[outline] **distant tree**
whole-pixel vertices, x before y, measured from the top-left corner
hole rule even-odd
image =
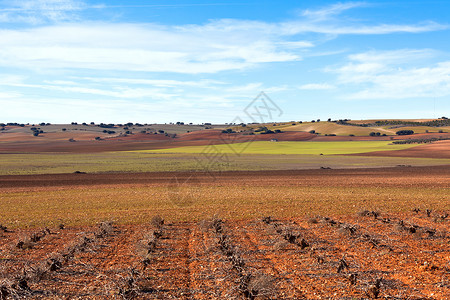
[[[410,135],[414,134],[414,131],[412,130],[399,130],[401,131],[397,131],[396,134],[399,135]]]
[[[314,134],[316,133],[315,130],[310,130],[309,133]]]
[[[66,131],[67,129],[66,128],[62,128],[62,131]]]
[[[263,134],[272,134],[275,132],[271,130],[267,130],[260,133]]]
[[[268,130],[267,127],[263,126],[258,128],[254,131],[257,132],[264,132]]]
[[[39,135],[39,131],[34,131],[33,134],[33,136],[38,136]]]
[[[229,129],[222,130],[222,134],[223,133],[227,134],[234,133],[236,132],[231,129],[232,128],[227,128]]]
[[[331,122],[331,118],[327,118],[329,119],[326,121]]]
[[[314,123],[316,121],[314,120],[310,121]]]
[[[278,129],[274,131],[276,132],[274,133],[282,133],[282,131]]]
[[[376,136],[376,133],[374,132],[370,132],[370,134],[368,135],[372,136]]]
[[[317,122],[320,122],[320,119],[317,119]]]

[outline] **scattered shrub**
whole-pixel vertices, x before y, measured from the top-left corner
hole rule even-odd
[[[395,133],[398,135],[410,135],[414,134],[414,131],[412,130],[400,130]]]

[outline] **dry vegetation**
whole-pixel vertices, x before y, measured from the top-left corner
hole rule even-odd
[[[193,299],[448,299],[450,294],[449,171],[448,167],[403,167],[387,169],[366,169],[342,170],[326,169],[301,171],[239,172],[218,173],[213,179],[209,174],[185,173],[123,174],[76,174],[37,176],[0,177],[0,299]]]
[[[17,239],[27,232],[6,230],[0,241],[1,268],[0,277],[0,299],[41,298],[152,299],[389,299],[447,299],[450,292],[449,242],[450,238],[447,213],[413,209],[400,215],[364,210],[353,216],[336,216],[280,219],[271,217],[242,221],[228,221],[215,217],[196,222],[171,223],[156,215],[148,224],[129,226],[103,222],[94,227],[56,229],[45,235],[30,248],[17,248]],[[36,231],[28,231],[29,236],[34,236]]]

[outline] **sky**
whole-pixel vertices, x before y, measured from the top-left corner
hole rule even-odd
[[[35,0],[29,1],[0,0],[0,122],[38,123],[102,122],[109,123],[163,123],[176,122],[211,123],[252,122],[245,110],[250,106],[258,104],[254,100],[262,91],[279,110],[265,114],[264,121],[293,121],[323,119],[433,118],[450,115],[450,1],[370,1],[356,2],[316,1],[223,1],[186,0],[142,1]]]

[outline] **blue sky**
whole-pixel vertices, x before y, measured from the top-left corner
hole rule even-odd
[[[221,123],[232,122],[237,116],[246,121],[243,110],[262,90],[284,111],[281,116],[273,116],[272,121],[351,118],[356,119],[381,118],[426,118],[450,116],[450,23],[447,16],[450,6],[449,1],[375,1],[353,2],[317,1],[110,1],[44,0],[24,1],[0,0],[0,122],[49,122],[53,123],[82,122],[122,122],[160,123],[181,121],[198,123],[207,122]]]

